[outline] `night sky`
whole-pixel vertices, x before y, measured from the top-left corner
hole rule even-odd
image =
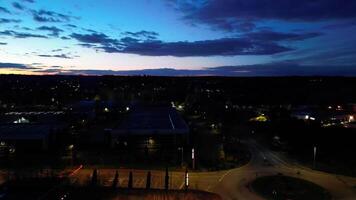
[[[308,76],[313,75],[340,76],[356,76],[356,0],[181,0],[0,0],[0,74],[75,74],[98,75],[110,74],[119,75],[134,75],[145,74],[149,75],[196,76],[212,75],[227,76]]]

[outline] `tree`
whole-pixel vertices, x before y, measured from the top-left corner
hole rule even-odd
[[[150,170],[147,174],[146,187],[146,189],[150,189],[151,185],[151,173]]]
[[[113,180],[112,187],[115,188],[116,188],[119,182],[119,175],[117,169],[115,175],[115,176]]]
[[[168,171],[168,167],[166,167],[165,180],[165,189],[168,190],[169,186],[169,178]]]
[[[128,184],[128,188],[131,189],[133,188],[133,176],[132,171],[130,171],[129,176]]]

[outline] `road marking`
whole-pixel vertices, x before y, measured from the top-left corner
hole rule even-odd
[[[230,170],[228,171],[220,177],[219,182],[221,182],[225,177],[227,175],[230,173],[231,173],[232,170]]]
[[[185,182],[183,181],[180,187],[179,188],[179,189],[183,189]]]
[[[173,130],[174,128],[175,130],[175,127],[172,119],[170,115],[170,113],[168,116]]]

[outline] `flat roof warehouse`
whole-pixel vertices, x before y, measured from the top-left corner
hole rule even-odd
[[[125,120],[119,125],[119,127],[113,130],[113,134],[122,135],[158,135],[181,134],[188,134],[189,130],[188,126],[174,108],[170,107],[154,107],[135,107]]]

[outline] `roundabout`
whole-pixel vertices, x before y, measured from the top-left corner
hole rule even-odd
[[[331,198],[329,194],[326,190],[319,186],[311,182],[301,179],[287,176],[279,175],[275,175],[271,176],[266,176],[260,177],[254,180],[251,184],[252,190],[261,196],[267,199],[280,200],[288,199],[299,200],[313,199],[314,200],[330,200]]]

